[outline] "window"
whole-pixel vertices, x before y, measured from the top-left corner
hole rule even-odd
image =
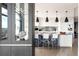
[[[1,28],[2,26],[2,32],[6,32],[8,27],[8,12],[7,8],[3,7],[6,6],[2,4],[1,11],[3,12],[1,12],[2,24]]]
[[[7,17],[2,15],[2,28],[8,28],[7,21],[8,23],[7,18]]]
[[[2,14],[7,15],[8,15],[7,10],[7,9],[3,7],[1,8],[2,10]]]

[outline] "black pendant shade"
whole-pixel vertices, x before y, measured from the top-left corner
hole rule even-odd
[[[37,16],[36,21],[37,22],[39,22],[39,18]]]
[[[68,22],[68,17],[66,17],[65,20],[65,22]]]
[[[58,17],[56,17],[55,22],[59,22]]]
[[[46,18],[46,22],[50,21],[49,20],[47,16]]]

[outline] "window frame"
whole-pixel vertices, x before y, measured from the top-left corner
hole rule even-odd
[[[7,6],[6,4],[2,3],[1,10],[1,17],[2,15],[7,17],[9,16],[2,13],[2,8],[3,8],[7,9],[8,12]]]
[[[2,16],[7,17],[8,18],[8,14],[7,15],[2,13],[2,8],[6,9],[7,11],[8,12],[7,5],[3,3],[2,2],[1,9],[1,23],[2,21]],[[7,19],[7,20],[8,20],[9,19]],[[8,25],[7,26],[8,28]],[[2,29],[2,26],[1,27]]]

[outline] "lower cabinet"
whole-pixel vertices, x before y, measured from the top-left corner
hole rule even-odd
[[[11,52],[11,47],[9,46],[0,46],[0,56],[10,56],[11,55],[10,50]]]
[[[72,35],[60,35],[59,43],[60,47],[72,47],[72,38],[73,40]]]
[[[12,48],[12,52],[11,50],[12,56],[32,56],[32,47],[20,46],[15,46],[13,47]]]
[[[32,47],[30,46],[0,46],[0,56],[32,56]]]

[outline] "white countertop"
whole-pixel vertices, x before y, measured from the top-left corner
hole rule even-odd
[[[50,34],[57,33],[58,35],[58,32],[56,31],[35,31],[35,34],[44,34],[42,33]]]

